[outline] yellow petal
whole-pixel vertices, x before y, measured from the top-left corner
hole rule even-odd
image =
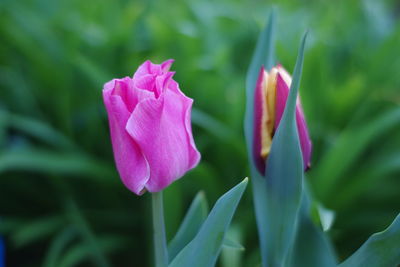
[[[262,138],[261,147],[261,156],[265,159],[268,155],[270,151],[272,143],[272,138],[274,130],[275,116],[276,87],[276,82],[278,70],[274,67],[269,74],[266,71],[264,74],[265,76],[263,85],[265,89],[263,91],[263,109],[261,131],[261,140]]]

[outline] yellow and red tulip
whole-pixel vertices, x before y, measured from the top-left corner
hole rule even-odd
[[[261,67],[256,85],[254,100],[254,128],[253,155],[256,167],[261,174],[265,175],[265,169],[266,159],[269,155],[274,135],[278,127],[284,111],[292,79],[289,73],[280,65],[274,67],[268,72],[262,67]],[[305,170],[310,167],[310,159],[312,146],[299,97],[296,104],[296,119],[297,127],[301,148]]]

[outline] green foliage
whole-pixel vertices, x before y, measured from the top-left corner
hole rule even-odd
[[[236,225],[232,225],[228,230],[224,242],[222,249],[220,261],[220,266],[225,267],[238,267],[243,266],[243,257],[245,249],[240,243],[243,239],[242,229]]]
[[[303,186],[303,195],[301,205],[298,217],[298,227],[293,250],[290,257],[289,266],[307,267],[308,266],[321,266],[332,267],[337,265],[336,254],[331,243],[315,222],[311,221],[312,204],[309,191],[307,190],[307,186]]]
[[[173,238],[168,245],[169,260],[172,261],[179,252],[195,237],[204,221],[206,220],[208,213],[208,204],[204,194],[204,192],[199,192],[194,199],[181,224],[177,232]]]
[[[399,264],[400,260],[399,244],[400,242],[400,216],[399,214],[392,224],[384,231],[373,235],[351,256],[344,262],[339,266],[346,267],[355,267],[368,265],[373,266],[395,266]]]
[[[204,222],[207,218],[208,212],[208,204],[204,194],[205,193],[201,191],[196,195],[189,208],[178,230],[173,239],[169,242],[168,247],[169,261],[173,261],[175,257],[189,242],[193,240],[199,231]],[[225,250],[244,250],[243,246],[237,242],[229,238],[226,234],[222,244],[222,245]]]
[[[178,254],[172,261],[169,266],[172,267],[190,266],[197,267],[214,267],[221,250],[227,231],[242,195],[247,185],[248,180],[247,178],[218,199],[216,203],[196,235]]]
[[[271,10],[271,2],[255,0],[189,1],[101,0],[97,2],[72,0],[2,0],[0,6],[0,230],[5,241],[8,266],[53,266],[69,260],[73,248],[86,247],[80,259],[83,266],[92,264],[92,249],[66,207],[65,199],[73,198],[91,232],[99,243],[99,249],[113,266],[150,266],[152,256],[149,196],[136,197],[123,187],[115,170],[106,116],[101,97],[101,86],[111,78],[132,75],[137,66],[147,59],[160,62],[168,58],[176,58],[172,68],[183,92],[195,100],[194,134],[197,145],[202,154],[202,162],[197,168],[175,183],[164,192],[167,232],[170,239],[176,231],[190,202],[199,190],[203,190],[211,203],[239,181],[237,177],[249,176],[246,150],[243,138],[243,116],[245,105],[245,75],[261,28],[265,25]],[[333,239],[340,262],[357,250],[371,234],[385,228],[395,218],[400,206],[399,153],[400,133],[396,123],[399,106],[398,45],[400,41],[400,26],[398,20],[398,2],[393,0],[329,1],[312,0],[305,2],[284,0],[276,2],[276,61],[292,71],[300,36],[306,29],[310,29],[300,92],[313,144],[312,168],[307,174],[311,189],[324,206],[335,211],[335,222],[327,233]],[[252,201],[248,190],[239,206],[233,222],[243,235],[242,266],[255,267],[261,262]],[[252,182],[257,183],[259,177],[251,177]],[[41,221],[44,228],[35,231]]]

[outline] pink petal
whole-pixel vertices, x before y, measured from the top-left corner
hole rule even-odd
[[[265,174],[265,160],[261,156],[262,143],[261,136],[261,128],[263,109],[263,102],[265,98],[264,87],[263,88],[264,78],[264,67],[261,67],[257,81],[255,90],[254,103],[254,119],[253,126],[254,124],[253,152],[253,156],[255,163],[256,167],[260,173]]]
[[[299,98],[298,97],[296,105],[296,120],[299,137],[303,158],[304,164],[304,169],[308,169],[310,167],[311,153],[312,146],[304,116]],[[277,77],[276,107],[276,111],[275,130],[276,130],[281,120],[284,110],[289,92],[289,87],[284,80],[279,71]]]
[[[187,135],[187,141],[189,144],[189,165],[188,169],[191,169],[195,167],[199,162],[201,158],[200,152],[197,149],[194,140],[192,132],[191,121],[191,112],[193,101],[192,99],[185,97],[187,100],[184,101],[184,110],[186,110],[185,114],[184,115],[185,128]]]
[[[296,119],[299,136],[302,153],[303,157],[304,165],[305,170],[306,170],[311,167],[311,155],[312,145],[311,140],[309,136],[308,130],[304,116],[302,110],[298,104],[296,107]]]
[[[129,119],[126,128],[130,135],[140,146],[144,155],[148,162],[151,170],[150,177],[145,187],[151,192],[156,192],[161,190],[185,174],[185,172],[197,165],[200,159],[200,155],[195,146],[194,143],[190,125],[190,112],[192,104],[192,99],[177,94],[167,89],[158,99],[147,99],[139,103]]]
[[[126,77],[122,79],[115,79],[109,82],[104,86],[111,90],[111,95],[116,96],[120,96],[122,101],[125,105],[128,111],[131,113],[138,103],[143,100],[150,97],[154,97],[154,93],[147,90],[138,88],[134,88],[134,82],[130,77]]]
[[[174,60],[170,59],[160,64],[154,64],[149,60],[145,61],[138,69],[135,73],[132,79],[136,79],[142,76],[150,74],[155,75],[160,75],[164,73],[168,72]]]
[[[154,92],[155,88],[155,85],[156,75],[150,74],[146,74],[137,78],[133,78],[132,80],[133,86],[136,91],[136,89],[145,90],[150,92]]]
[[[289,92],[289,88],[287,84],[284,81],[279,72],[278,72],[277,76],[276,91],[276,100],[275,111],[276,109],[275,118],[275,130],[277,129],[282,117],[285,108],[286,102]]]
[[[126,94],[130,94],[126,87],[125,79],[113,80],[105,84],[103,91],[103,99],[108,115],[112,143],[116,165],[122,181],[127,188],[138,195],[142,194],[145,186],[150,176],[150,171],[149,166],[136,142],[132,139],[125,129],[130,114],[128,107],[124,101]]]
[[[156,78],[156,88],[155,93],[157,98],[160,94],[161,94],[168,88],[168,84],[172,81],[172,76],[176,73],[174,72],[166,72],[165,74],[161,75]]]
[[[135,90],[137,88],[148,91],[153,92],[156,98],[160,97],[159,96],[167,86],[175,72],[170,72],[168,71],[170,67],[174,60],[169,60],[159,65],[154,64],[147,60],[139,69],[135,74],[133,80]]]
[[[169,59],[165,61],[161,64],[161,68],[163,72],[164,73],[168,72],[170,68],[174,61],[173,59]]]

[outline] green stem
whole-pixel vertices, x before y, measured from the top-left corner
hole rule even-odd
[[[160,192],[152,193],[152,203],[153,225],[154,246],[155,252],[155,257],[156,267],[168,267],[168,256],[166,239],[165,230],[164,217],[163,204],[163,200],[162,191]]]

